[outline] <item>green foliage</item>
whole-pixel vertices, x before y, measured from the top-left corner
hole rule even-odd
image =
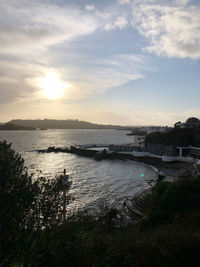
[[[162,182],[158,183],[153,189],[153,192],[150,198],[149,205],[149,212],[148,217],[143,226],[156,226],[161,224],[165,224],[171,222],[176,218],[181,217],[185,214],[195,209],[200,209],[200,179],[193,179],[185,178],[172,183]]]
[[[63,216],[63,188],[64,190],[63,181],[63,175],[60,176],[53,179],[47,179],[43,177],[39,177],[35,183],[36,183],[35,194],[36,192],[36,198],[33,204],[32,209],[32,217],[34,226],[37,230],[45,228],[50,228],[62,222]],[[66,194],[66,204],[68,204],[70,200],[70,196]],[[68,184],[67,187],[66,185],[68,191],[70,187]]]
[[[63,176],[50,180],[41,177],[35,180],[28,173],[21,156],[12,150],[10,145],[5,142],[0,142],[0,266],[104,266],[132,266],[141,267],[160,266],[164,267],[173,266],[199,266],[200,258],[200,212],[200,179],[183,179],[172,183],[160,182],[153,187],[152,195],[147,198],[148,206],[147,218],[143,223],[135,224],[119,228],[119,211],[105,207],[99,214],[92,215],[84,213],[73,216],[62,221],[63,187]]]
[[[4,141],[0,143],[0,227],[1,231],[0,242],[0,258],[3,258],[5,262],[15,257],[21,256],[30,244],[34,235],[45,228],[51,228],[55,225],[57,225],[62,221],[63,207],[63,186],[62,181],[63,177],[61,176],[54,179],[47,179],[43,178],[34,179],[32,175],[29,175],[27,170],[24,165],[24,161],[20,155],[11,149],[11,144],[8,144]],[[69,201],[69,197],[67,195],[67,202]]]
[[[120,229],[115,229],[113,232],[105,231],[99,226],[99,222],[93,217],[84,215],[75,220],[68,219],[63,225],[50,230],[43,230],[39,238],[35,239],[32,248],[27,266],[118,266],[170,266],[198,266],[200,258],[199,249],[199,232],[198,228],[191,229],[190,224],[182,225],[176,225],[176,224],[159,227],[148,232],[142,233],[137,226],[131,226]],[[200,220],[200,215],[197,216]]]
[[[173,129],[169,132],[165,133],[155,132],[151,133],[146,136],[145,141],[146,143],[155,144],[169,145],[178,146],[184,146],[195,145],[193,146],[199,145],[198,142],[198,141],[195,136],[195,131],[192,129],[182,129],[177,128]]]
[[[151,227],[148,231],[141,231],[141,225],[132,225],[122,228],[109,227],[109,219],[113,223],[117,215],[115,210],[110,210],[105,209],[100,213],[100,217],[83,214],[68,219],[64,224],[49,230],[42,231],[40,238],[35,240],[29,259],[29,266],[118,266],[142,266],[146,267],[153,266],[198,266],[200,258],[200,247],[199,249],[200,235],[199,193],[200,188],[198,179],[192,180],[188,178],[173,183],[161,182],[154,187],[152,196],[147,200],[151,203],[147,221]]]
[[[156,183],[156,184],[152,189],[153,197],[157,203],[158,200],[159,201],[162,196],[167,189],[170,185],[171,184],[170,182],[163,181]]]
[[[121,223],[121,219],[120,212],[115,208],[111,207],[106,203],[101,203],[99,211],[95,214],[95,216],[97,219],[99,223],[99,227],[100,227],[105,231],[109,231],[109,232],[113,231],[113,229],[118,225],[119,227]]]
[[[30,220],[30,209],[31,209],[35,194],[34,192],[36,184],[32,182],[32,177],[28,175],[27,170],[24,166],[24,161],[18,153],[11,149],[11,144],[7,144],[4,140],[4,142],[0,142],[0,214],[1,238],[0,242],[1,246],[1,256],[6,254],[11,255],[16,253],[16,251],[20,250],[20,243],[23,244],[23,237]]]

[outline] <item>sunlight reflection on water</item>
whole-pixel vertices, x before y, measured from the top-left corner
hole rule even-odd
[[[46,148],[50,146],[67,146],[75,144],[101,143],[102,144],[123,144],[132,142],[132,136],[126,136],[126,131],[106,130],[49,130],[45,131],[0,131],[0,140],[6,139],[13,144],[13,148],[20,152],[25,159],[25,163],[31,172],[36,173],[36,170],[41,170],[41,175],[51,177],[61,174],[65,168],[70,177],[73,182],[70,192],[75,199],[69,206],[69,210],[79,210],[85,208],[91,209],[99,205],[100,202],[105,200],[109,203],[125,197],[131,196],[135,193],[143,188],[147,184],[147,180],[152,179],[155,175],[154,171],[146,165],[140,163],[128,161],[110,161],[106,160],[100,161],[95,161],[92,159],[81,157],[71,154],[58,153],[40,154],[36,152],[30,152],[36,149]]]

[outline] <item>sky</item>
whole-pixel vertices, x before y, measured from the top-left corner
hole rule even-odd
[[[0,0],[0,121],[4,122],[14,119],[42,119],[46,118],[59,119],[78,119],[97,123],[129,125],[172,125],[177,121],[183,121],[192,116],[200,117],[200,0],[31,0]]]

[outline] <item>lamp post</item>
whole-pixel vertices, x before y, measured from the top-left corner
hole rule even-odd
[[[66,174],[66,169],[64,169],[64,170],[63,174],[64,173],[62,181],[63,187],[63,221],[67,220],[66,219],[66,193],[69,185],[69,181],[68,180],[69,176],[67,175]]]

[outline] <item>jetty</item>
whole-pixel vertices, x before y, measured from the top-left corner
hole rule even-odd
[[[169,180],[174,180],[174,177],[184,176],[187,170],[190,169],[193,164],[193,159],[181,157],[170,157],[151,154],[148,152],[129,151],[123,152],[119,151],[112,151],[108,149],[114,145],[102,144],[88,144],[86,145],[79,145],[64,147],[59,147],[51,146],[46,149],[39,149],[33,151],[40,153],[69,153],[74,154],[78,156],[87,157],[98,161],[103,160],[129,160],[144,163],[153,166],[166,174],[169,178]]]

